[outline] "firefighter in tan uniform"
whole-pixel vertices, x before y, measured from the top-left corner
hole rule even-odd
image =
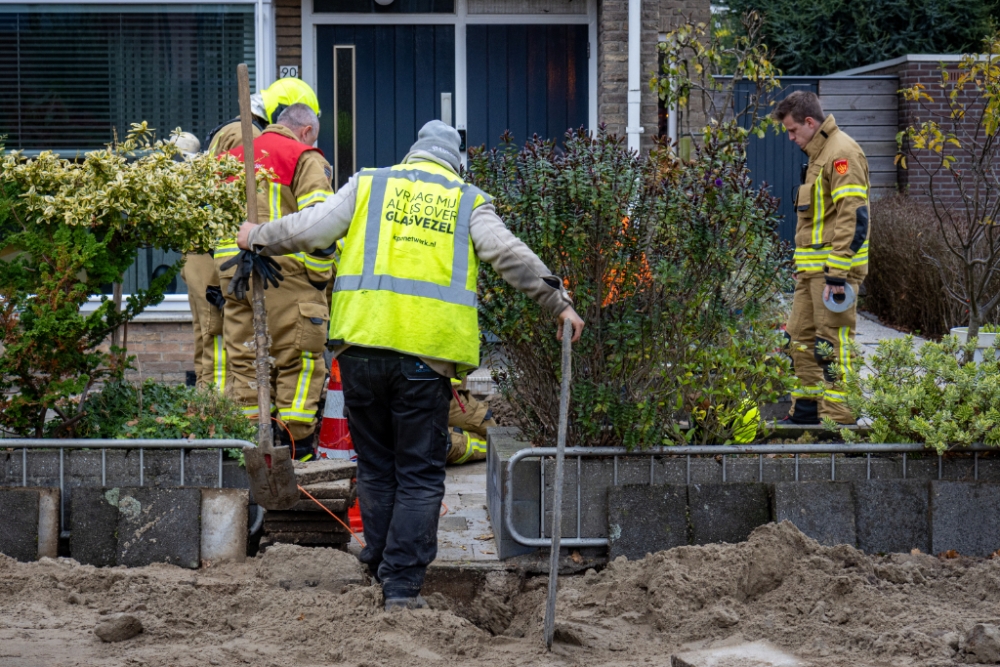
[[[223,337],[223,307],[225,301],[219,286],[220,281],[212,255],[208,253],[199,254],[189,253],[181,275],[187,285],[195,340],[195,370],[199,386],[217,386],[221,391],[225,389],[226,375],[226,349]],[[251,96],[251,107],[253,118],[252,132],[255,138],[291,104],[304,103],[319,115],[318,99],[309,85],[297,78],[280,79],[264,90]],[[238,117],[215,128],[205,142],[214,157],[242,145],[242,133],[240,121]]]
[[[792,310],[786,329],[789,338],[794,370],[801,386],[792,393],[793,403],[787,422],[812,425],[826,416],[841,424],[853,424],[855,420],[845,402],[843,378],[857,363],[852,348],[856,330],[856,303],[840,313],[832,311],[826,304],[845,300],[845,286],[849,285],[856,295],[867,273],[870,229],[868,200],[870,184],[867,160],[859,145],[836,126],[834,116],[825,116],[818,97],[813,92],[794,92],[779,103],[772,117],[783,123],[791,139],[809,156],[804,183],[799,189],[796,204],[798,219],[795,238],[796,286]]]
[[[486,440],[488,428],[498,426],[493,417],[492,410],[487,402],[476,399],[468,389],[464,388],[465,380],[451,379],[452,387],[452,397],[449,408],[449,426],[450,445],[446,460],[449,465],[466,463],[485,459],[487,453]]]
[[[334,258],[300,252],[275,258],[284,277],[279,288],[266,291],[268,329],[271,337],[273,406],[264,406],[263,419],[275,408],[284,426],[275,431],[288,444],[288,431],[294,440],[296,458],[307,458],[312,454],[317,406],[323,387],[326,371],[322,355],[326,343],[330,311],[325,292],[333,273]],[[296,104],[289,107],[254,142],[255,166],[272,172],[266,186],[258,189],[258,216],[263,223],[324,202],[332,194],[329,164],[312,145],[318,135],[319,123],[315,113],[306,105]],[[255,379],[255,353],[247,344],[254,336],[249,295],[241,300],[228,293],[228,285],[237,268],[221,268],[239,252],[234,238],[221,242],[215,253],[215,263],[220,275],[220,288],[225,297],[224,336],[229,363],[226,392],[244,405],[244,413],[254,418],[260,418]],[[242,161],[242,146],[229,151]]]

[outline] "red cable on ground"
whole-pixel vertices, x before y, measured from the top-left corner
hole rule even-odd
[[[354,539],[358,541],[362,548],[365,548],[365,544],[352,529],[348,525],[325,506],[318,500],[306,491],[302,486],[298,485],[297,487],[301,493],[317,504],[322,509],[335,519],[339,523],[348,530]],[[295,455],[295,440],[287,426],[279,419],[272,417],[271,419],[275,421],[285,429],[289,436],[291,444],[291,456],[294,461]]]
[[[363,548],[366,548],[365,544],[349,526],[304,489],[302,486],[298,486],[299,490],[342,525]],[[289,436],[291,444],[291,454],[293,460],[295,457],[295,441],[288,427],[279,419],[272,417],[272,420],[275,421],[285,429]],[[442,501],[442,506],[444,510],[440,515],[440,518],[448,514],[451,509]],[[455,397],[458,401],[464,413],[465,411],[459,398],[455,392]]]

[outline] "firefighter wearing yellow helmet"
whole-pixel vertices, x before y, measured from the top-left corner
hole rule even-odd
[[[267,88],[251,96],[251,110],[253,115],[255,139],[267,125],[274,123],[282,111],[293,104],[301,103],[307,106],[320,116],[320,110],[317,96],[309,84],[297,78],[283,78],[274,82]],[[242,144],[240,121],[239,116],[215,128],[210,134],[207,143],[214,156],[233,149]]]
[[[225,299],[220,289],[220,280],[212,254],[192,254],[187,255],[182,275],[188,287],[195,339],[195,368],[198,385],[204,386],[215,385],[220,391],[225,389],[227,366],[226,348],[224,343],[222,309]],[[251,109],[253,117],[253,134],[256,139],[267,126],[275,122],[284,109],[296,103],[305,104],[319,116],[320,112],[317,96],[308,83],[296,78],[281,78],[267,88],[251,96]],[[242,145],[240,117],[236,117],[216,127],[204,143],[215,157]]]

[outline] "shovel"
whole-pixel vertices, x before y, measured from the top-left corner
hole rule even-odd
[[[568,423],[568,410],[570,394],[571,366],[571,349],[573,333],[572,323],[568,319],[564,322],[562,344],[562,374],[554,491],[554,501],[552,515],[552,540],[550,550],[550,560],[548,592],[544,624],[544,635],[546,648],[551,651],[554,635],[556,599],[558,586],[558,570],[561,534],[561,516],[563,489],[564,463]]]
[[[264,295],[264,285],[259,276],[255,275],[251,281],[251,298],[256,359],[256,377],[259,409],[258,447],[244,449],[245,464],[255,501],[267,510],[288,510],[300,499],[289,448],[285,446],[274,447],[270,417],[270,374],[269,341]],[[248,221],[256,224],[258,219],[252,124],[248,70],[245,63],[237,67],[240,113],[244,159]]]

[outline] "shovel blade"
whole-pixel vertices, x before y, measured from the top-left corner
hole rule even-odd
[[[250,486],[256,503],[268,510],[278,511],[290,509],[301,499],[288,446],[272,448],[271,463],[269,467],[263,453],[257,448],[244,449],[244,458]]]

